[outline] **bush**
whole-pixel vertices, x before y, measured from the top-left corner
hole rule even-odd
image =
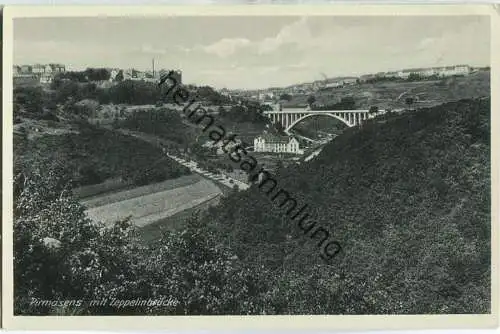
[[[56,162],[38,160],[35,164],[15,171],[14,226],[14,315],[32,315],[151,314],[181,315],[190,314],[243,314],[259,312],[253,299],[259,286],[255,279],[255,272],[240,266],[239,262],[230,251],[219,244],[212,233],[203,226],[193,217],[184,231],[165,234],[159,243],[146,248],[139,243],[135,229],[126,221],[119,221],[109,227],[90,221],[84,212],[84,208],[71,196],[66,177]],[[113,299],[149,299],[167,298],[171,304],[157,306],[115,307],[109,302]],[[37,305],[34,300],[80,300],[76,305]],[[101,306],[90,305],[87,301],[107,299],[108,303]]]
[[[121,177],[125,182],[130,180],[137,185],[143,185],[178,177],[189,173],[188,169],[165,156],[161,149],[139,139],[96,127],[85,122],[79,124],[80,134],[66,134],[58,136],[47,135],[32,143],[27,152],[17,152],[21,154],[40,154],[51,158],[65,160],[64,165],[72,175],[74,186],[89,185],[99,183],[109,178]]]

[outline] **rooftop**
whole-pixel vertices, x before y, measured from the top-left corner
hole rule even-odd
[[[283,135],[265,134],[257,137],[263,139],[266,143],[279,144],[286,144],[290,142],[290,140],[294,137]]]

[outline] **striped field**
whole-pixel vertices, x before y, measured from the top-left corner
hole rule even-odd
[[[130,216],[133,224],[139,227],[145,226],[201,204],[215,198],[221,194],[221,190],[212,182],[206,179],[202,179],[196,182],[174,188],[175,189],[162,190],[162,183],[145,187],[140,187],[125,191],[112,194],[108,197],[104,196],[90,200],[87,212],[88,216],[95,221],[100,221],[108,225],[116,221]],[[151,190],[147,194],[146,190]]]

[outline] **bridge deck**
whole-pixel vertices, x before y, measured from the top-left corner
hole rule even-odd
[[[367,113],[370,111],[368,110],[284,110],[280,111],[264,111],[264,114],[312,114],[331,113]]]

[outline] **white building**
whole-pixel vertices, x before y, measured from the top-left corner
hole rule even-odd
[[[435,67],[429,68],[424,68],[406,69],[398,72],[398,76],[405,79],[409,77],[412,73],[423,77],[427,77],[435,75],[446,77],[456,75],[468,75],[471,71],[470,65],[456,65],[454,66]]]
[[[134,77],[134,69],[125,69],[123,72],[123,79],[126,80],[132,80]]]
[[[54,78],[52,74],[50,73],[44,73],[40,75],[40,79],[39,79],[41,84],[49,84],[53,82],[53,78]]]
[[[266,92],[262,93],[259,93],[258,98],[261,101],[271,101],[274,97],[274,93],[270,92]]]
[[[263,152],[286,153],[303,154],[303,150],[301,149],[298,141],[296,138],[288,136],[280,136],[276,135],[267,134],[256,137],[254,140],[254,152]]]
[[[462,75],[466,75],[470,73],[471,71],[471,67],[468,65],[457,65],[456,64],[455,69],[456,74]]]
[[[358,78],[356,77],[347,77],[342,79],[343,85],[353,85],[357,83]]]
[[[109,81],[111,82],[115,81],[117,74],[118,76],[119,70],[120,69],[111,69],[110,72],[110,76]]]
[[[14,75],[22,75],[27,74],[40,76],[44,74],[52,74],[61,73],[65,72],[65,66],[61,64],[45,64],[47,65],[39,64],[33,65],[27,65],[15,66],[13,67],[14,71]]]
[[[337,82],[332,82],[325,85],[324,88],[337,88],[343,86],[343,82],[341,82],[335,81]]]
[[[45,66],[40,64],[36,64],[32,66],[32,73],[35,74],[40,74],[45,73]]]

